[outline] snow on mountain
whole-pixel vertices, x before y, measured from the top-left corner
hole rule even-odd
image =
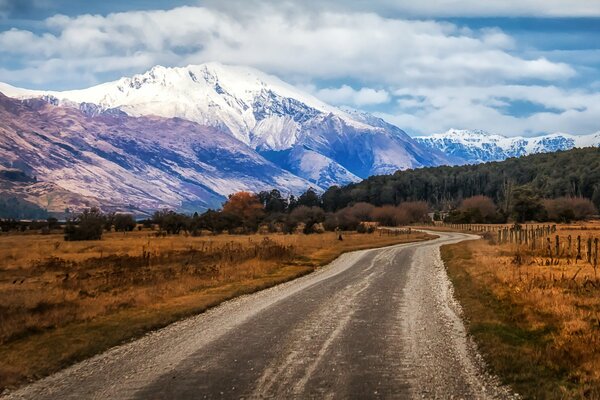
[[[346,184],[374,174],[392,173],[396,170],[449,163],[443,153],[427,151],[400,129],[372,116],[341,110],[326,104],[309,94],[305,93],[275,77],[250,68],[209,63],[179,68],[154,67],[146,73],[85,89],[61,92],[31,91],[0,84],[0,92],[22,99],[40,97],[53,104],[78,108],[90,115],[122,112],[132,116],[159,116],[169,118],[178,117],[227,132],[234,138],[254,149],[281,167],[321,188],[334,184]]]
[[[517,157],[531,154],[569,150],[576,147],[583,147],[600,146],[600,132],[588,135],[574,135],[563,133],[556,133],[535,137],[507,137],[478,130],[461,130],[451,129],[444,133],[415,137],[415,141],[433,150],[440,150],[450,159],[458,164],[468,164],[502,160],[512,157]]]
[[[39,99],[17,100],[0,95],[0,169],[18,169],[42,182],[50,183],[65,191],[61,198],[68,198],[67,193],[76,194],[82,198],[74,205],[102,204],[106,206],[149,211],[164,207],[186,210],[196,210],[220,206],[228,194],[242,190],[266,190],[276,187],[288,193],[296,193],[306,190],[310,183],[278,167],[241,142],[218,129],[177,118],[167,119],[160,117],[131,117],[124,115],[103,114],[92,117],[75,108],[55,106]],[[49,203],[42,205],[53,212],[64,212],[65,201],[51,201],[59,190],[41,185],[34,187],[19,188],[20,192],[48,199]]]

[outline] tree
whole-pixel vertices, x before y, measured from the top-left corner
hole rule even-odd
[[[258,194],[258,198],[263,205],[264,209],[267,213],[281,213],[285,212],[288,206],[288,202],[281,194],[279,190],[275,189],[269,191],[263,191]]]
[[[132,214],[124,213],[114,214],[114,225],[115,231],[120,232],[128,232],[133,230],[136,226],[136,222],[134,217]]]
[[[310,188],[298,198],[298,206],[315,207],[319,207],[320,205],[320,200],[319,196],[316,191],[312,188]]]
[[[159,225],[160,230],[169,234],[173,234],[178,235],[182,230],[187,231],[189,227],[189,222],[190,218],[186,215],[177,213],[171,210],[164,209],[160,211],[155,212],[153,218],[153,222]]]
[[[542,221],[546,219],[546,215],[544,207],[538,196],[536,196],[532,190],[528,188],[517,188],[512,193],[512,197],[511,201],[512,207],[512,215],[515,220],[520,223],[522,222],[535,220]]]
[[[597,210],[600,210],[600,184],[598,184],[594,186],[594,187],[591,199]]]
[[[104,230],[108,231],[109,233],[112,229],[114,224],[115,214],[116,213],[112,212],[110,213],[104,214]]]
[[[298,224],[303,223],[305,224],[304,233],[313,233],[313,227],[315,224],[323,222],[325,218],[325,212],[319,207],[315,207],[299,206],[291,212],[289,216],[288,225],[290,231],[294,229]]]
[[[239,192],[229,196],[228,200],[223,207],[223,213],[228,215],[239,222],[239,226],[243,227],[245,231],[256,231],[261,220],[265,214],[264,207],[257,195],[247,192]]]
[[[58,220],[58,219],[54,217],[51,217],[47,218],[47,225],[49,230],[51,230],[55,229],[59,227]]]
[[[93,208],[86,210],[78,216],[72,219],[67,220],[67,223],[65,227],[65,235],[64,237],[66,241],[97,240],[101,239],[105,222],[105,216],[96,208]]]
[[[220,233],[225,230],[230,228],[231,224],[226,215],[219,211],[209,209],[204,213],[199,216],[198,224],[200,229],[205,229],[210,231],[213,233]]]

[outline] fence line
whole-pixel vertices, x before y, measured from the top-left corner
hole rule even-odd
[[[549,264],[553,264],[560,259],[565,259],[569,262],[577,263],[579,260],[586,261],[596,269],[598,265],[600,239],[591,236],[586,239],[579,235],[575,237],[569,235],[565,237],[558,236],[556,225],[528,224],[522,225],[516,224],[511,226],[507,225],[461,224],[443,224],[442,226],[464,231],[484,233],[488,232],[492,233],[488,237],[494,244],[511,244],[516,245],[518,249],[529,250],[549,259]]]

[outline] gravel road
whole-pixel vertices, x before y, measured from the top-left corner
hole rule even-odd
[[[440,245],[475,238],[471,235],[435,232],[441,237],[432,241],[347,253],[317,272],[281,285],[227,302],[202,314],[179,322],[149,334],[138,340],[122,345],[7,395],[7,399],[173,399],[247,398],[474,398],[512,398],[511,393],[483,371],[481,358],[467,336],[439,252]]]

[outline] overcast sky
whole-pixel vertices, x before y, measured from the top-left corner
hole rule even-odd
[[[450,128],[481,129],[510,136],[557,132],[584,134],[600,131],[600,0],[373,0],[237,1],[79,0],[0,0],[0,80],[20,87],[59,90],[86,87],[123,76],[143,72],[154,65],[181,66],[211,61],[252,66],[273,74],[314,94],[329,103],[362,109],[383,117],[413,135],[442,132]]]

